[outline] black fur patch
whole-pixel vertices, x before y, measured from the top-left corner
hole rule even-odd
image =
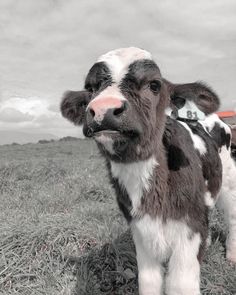
[[[185,167],[189,165],[189,161],[187,157],[185,155],[183,151],[179,147],[172,145],[170,145],[167,150],[168,150],[168,155],[167,153],[168,161],[168,166],[169,170],[178,171],[181,167]]]
[[[172,120],[168,116],[166,124],[166,127],[163,138],[163,143],[166,151],[167,157],[167,161],[169,170],[174,171],[178,171],[182,167],[187,167],[189,164],[189,160],[187,156],[186,158],[186,154],[183,149],[179,147],[179,145],[177,133],[180,133],[182,129],[183,130],[183,134],[178,134],[186,140],[185,136],[186,130],[181,127],[177,126],[176,121]],[[186,144],[191,145],[192,145],[192,143],[189,136],[189,140],[187,140]]]
[[[117,199],[118,205],[123,214],[129,224],[132,220],[132,217],[130,213],[132,206],[131,201],[128,195],[128,194],[124,188],[120,188],[122,187],[118,184],[118,180],[113,178],[112,183],[114,188],[116,192]]]
[[[93,95],[97,94],[107,87],[112,84],[112,78],[110,69],[108,67],[105,62],[98,62],[93,65],[88,74],[85,81],[85,89],[92,93],[93,93]]]
[[[120,186],[118,179],[114,178],[111,173],[111,165],[109,161],[106,161],[106,162],[108,169],[110,181],[115,190],[116,194],[117,201],[119,208],[123,214],[129,224],[132,221],[132,217],[130,211],[131,213],[132,208],[132,204],[127,192],[125,188]]]
[[[129,67],[128,72],[122,80],[120,85],[121,89],[130,90],[139,90],[143,84],[150,80],[152,80],[152,76],[156,75],[157,72],[160,73],[160,71],[157,65],[152,60],[148,60],[144,59],[143,60],[139,60],[132,63]]]
[[[85,114],[86,108],[91,98],[91,94],[87,91],[67,91],[64,95],[60,106],[62,115],[76,125],[80,125],[84,123]]]
[[[230,146],[231,137],[230,134],[226,133],[225,129],[221,127],[219,123],[215,123],[215,125],[213,129],[212,129],[210,133],[212,137],[217,144],[219,148],[220,148],[225,145],[227,148],[227,150]]]

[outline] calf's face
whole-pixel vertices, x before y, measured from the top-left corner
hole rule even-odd
[[[149,53],[143,50],[135,48],[128,48],[113,51],[101,56],[98,61],[90,70],[85,81],[85,92],[79,92],[67,93],[65,96],[61,106],[62,114],[77,124],[83,123],[83,132],[85,136],[94,138],[103,153],[104,153],[113,160],[120,161],[131,161],[148,158],[153,153],[153,149],[158,146],[158,140],[162,140],[160,135],[164,131],[165,117],[164,111],[168,103],[168,98],[165,85],[162,81],[160,70]]]

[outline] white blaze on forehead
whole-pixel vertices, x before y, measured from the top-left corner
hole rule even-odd
[[[114,82],[120,82],[121,80],[127,72],[129,65],[138,60],[144,59],[148,59],[152,60],[152,58],[151,54],[147,51],[134,47],[130,47],[128,48],[122,48],[111,51],[99,57],[100,58],[96,61],[99,62],[104,62],[107,64],[111,71]]]

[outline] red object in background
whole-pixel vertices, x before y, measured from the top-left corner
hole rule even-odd
[[[232,146],[234,146],[234,150],[235,150],[236,142],[236,112],[234,111],[220,111],[222,112],[217,112],[217,114],[220,118],[223,121],[230,126],[232,134]]]
[[[236,112],[234,111],[220,111],[222,112],[217,112],[217,115],[221,118],[226,118],[236,116]]]

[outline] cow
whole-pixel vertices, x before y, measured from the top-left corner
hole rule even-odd
[[[109,176],[115,190],[118,204],[131,228],[137,254],[139,289],[140,295],[162,294],[163,290],[169,295],[200,295],[200,265],[207,242],[208,232],[208,213],[217,201],[225,212],[229,226],[229,235],[227,243],[227,259],[236,262],[236,185],[230,181],[236,176],[236,169],[230,154],[231,133],[227,126],[213,112],[219,107],[219,98],[209,87],[201,83],[195,83],[176,85],[163,78],[158,66],[149,52],[135,47],[113,50],[101,56],[90,69],[85,80],[84,91],[69,91],[65,93],[61,103],[61,114],[76,125],[82,125],[84,136],[93,138],[106,162]],[[186,102],[190,105],[196,105],[200,111],[195,110],[194,115],[205,116],[204,120],[193,120],[180,114],[183,106]],[[162,264],[168,262],[168,268],[164,282]]]

